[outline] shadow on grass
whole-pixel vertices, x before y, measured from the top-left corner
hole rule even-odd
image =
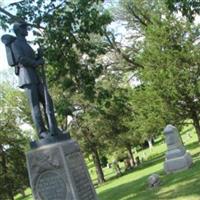
[[[120,177],[122,177],[131,173],[137,172],[141,170],[145,170],[147,168],[155,165],[161,163],[159,162],[164,162],[164,156],[165,155],[161,154],[160,155],[156,157],[156,158],[152,160],[146,161],[142,163],[138,166],[127,171],[121,173],[123,174],[121,176],[113,175],[113,176],[106,179],[106,183],[102,184],[104,185],[109,184],[110,181],[117,179]]]
[[[102,200],[121,200],[121,199],[125,200],[142,199],[144,200],[155,199],[156,195],[152,196],[152,194],[150,199],[148,194],[147,196],[146,194],[146,188],[148,188],[146,182],[148,177],[149,176],[145,176],[141,178],[130,182],[128,183],[113,187],[114,188],[111,188],[99,193],[99,199]]]
[[[198,141],[197,141],[195,142],[194,142],[190,144],[186,145],[186,149],[188,150],[192,150],[199,147],[199,145],[200,145]]]
[[[190,127],[189,127],[185,130],[182,132],[181,131],[181,135],[183,135],[189,132],[190,131],[194,130],[194,127],[192,126]]]
[[[199,191],[200,183],[199,177],[200,167],[200,159],[193,164],[191,168],[185,171],[167,175],[160,171],[157,171],[160,175],[162,183],[160,187],[156,189],[149,189],[147,185],[147,179],[149,175],[143,177],[139,179],[131,181],[125,184],[120,185],[106,190],[99,193],[99,199],[102,200],[112,200],[110,199],[117,200],[139,200],[160,199],[164,200],[174,199],[177,197],[181,197],[189,200],[193,196],[199,196],[200,200],[200,189]]]
[[[161,137],[154,142],[154,146],[158,145],[163,143],[164,139],[165,138]]]
[[[176,187],[167,191],[160,192],[159,195],[159,199],[174,199],[177,197],[181,197],[189,200],[191,196],[199,196],[198,200],[199,198],[200,200],[200,189],[199,191],[200,183],[199,177],[200,167],[200,160],[199,160],[193,164],[191,168],[185,171],[174,174],[170,174],[169,176],[163,177],[164,179],[164,183],[165,187],[172,185],[176,185]]]

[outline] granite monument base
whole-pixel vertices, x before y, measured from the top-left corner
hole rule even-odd
[[[35,200],[97,200],[97,196],[88,172],[81,152],[79,146],[74,140],[68,139],[69,140],[59,141],[55,143],[42,145],[39,147],[28,152],[26,156],[27,158],[27,162],[29,177],[33,195]]]
[[[192,164],[192,159],[191,155],[187,152],[185,152],[185,154],[181,156],[176,157],[167,159],[167,157],[164,164],[164,169],[167,174],[179,171],[185,170],[189,168]]]

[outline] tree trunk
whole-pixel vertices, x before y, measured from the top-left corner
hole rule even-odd
[[[9,196],[10,200],[14,200],[14,197],[12,192],[12,190],[10,194],[9,192]]]
[[[153,147],[152,138],[148,138],[147,142],[148,141],[149,148],[151,151]]]
[[[7,185],[7,196],[8,196],[10,200],[14,200],[14,197],[12,187],[10,183],[10,181],[8,177],[7,176],[7,171],[6,160],[6,156],[2,145],[0,145],[0,152],[2,163],[1,161],[2,165],[2,170],[4,177],[4,185]]]
[[[105,182],[104,174],[101,166],[99,155],[97,150],[96,147],[93,147],[92,150],[93,150],[92,154],[93,160],[96,170],[98,180],[98,184],[99,182],[100,184],[104,182]]]
[[[193,124],[195,128],[198,138],[199,143],[200,141],[200,127],[199,118],[196,112],[194,112],[193,114],[192,121],[193,119]]]
[[[26,197],[25,190],[22,190],[20,193],[24,199]]]
[[[128,152],[128,155],[130,159],[131,167],[134,167],[135,166],[135,162],[134,157],[132,151],[131,145],[127,145],[126,147]]]

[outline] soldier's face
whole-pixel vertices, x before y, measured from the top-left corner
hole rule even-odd
[[[27,36],[28,34],[27,26],[21,26],[20,29],[20,34],[23,36]]]

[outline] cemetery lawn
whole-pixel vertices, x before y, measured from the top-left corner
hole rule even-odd
[[[182,133],[182,138],[185,145],[192,155],[193,159],[193,163],[192,167],[188,170],[180,172],[174,174],[166,175],[163,170],[164,154],[165,156],[166,147],[162,139],[155,145],[151,151],[148,149],[138,153],[140,156],[145,153],[147,155],[148,159],[139,166],[127,173],[125,173],[120,177],[116,177],[112,169],[104,168],[105,177],[107,182],[99,186],[96,186],[96,190],[99,198],[99,200],[152,200],[150,199],[159,200],[200,200],[200,145],[197,141],[197,137],[194,131],[191,127],[187,127]],[[160,175],[162,183],[160,187],[153,189],[149,189],[147,183],[147,177],[153,173],[156,173]],[[30,188],[26,192],[27,196],[24,198],[19,195],[14,200],[33,200],[30,193]],[[96,182],[95,171],[91,163],[88,167],[92,177],[93,181]],[[191,133],[191,137],[188,136],[188,133]]]

